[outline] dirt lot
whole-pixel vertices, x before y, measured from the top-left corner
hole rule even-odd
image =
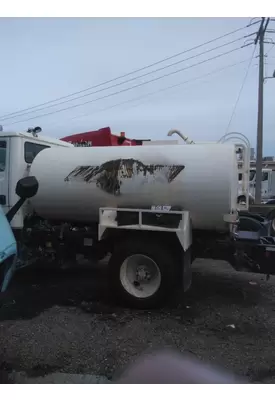
[[[194,264],[194,275],[192,288],[180,306],[149,312],[124,309],[111,305],[106,284],[106,268],[78,269],[67,271],[39,270],[27,270],[19,272],[0,308],[0,371],[26,371],[29,376],[39,376],[56,371],[71,373],[96,374],[106,376],[111,379],[116,371],[145,350],[157,347],[172,346],[181,351],[188,351],[200,358],[222,366],[254,382],[275,383],[275,277],[267,282],[263,276],[235,272],[227,265],[219,262],[199,260]]]

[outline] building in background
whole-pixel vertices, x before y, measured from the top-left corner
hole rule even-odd
[[[255,160],[255,150],[256,149],[252,148],[250,150],[250,160]]]
[[[275,157],[273,156],[265,156],[264,158],[263,156],[263,161],[274,161],[275,159]]]

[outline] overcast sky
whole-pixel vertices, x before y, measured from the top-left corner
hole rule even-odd
[[[203,43],[248,24],[249,18],[226,18],[131,19],[88,18],[78,19],[38,19],[0,19],[1,52],[0,75],[0,116],[37,105],[107,81]],[[171,128],[177,128],[194,140],[217,140],[225,133],[252,55],[253,45],[235,51],[229,54],[139,87],[65,111],[11,125],[12,122],[22,120],[95,99],[133,86],[176,70],[187,67],[241,46],[247,38],[166,69],[113,88],[68,103],[7,120],[0,120],[6,130],[24,130],[31,126],[42,126],[45,135],[58,137],[108,126],[116,133],[124,130],[129,138],[164,139]],[[254,147],[256,138],[257,106],[258,59],[254,58],[229,130],[246,134]],[[265,83],[264,120],[264,155],[275,155],[275,120],[274,103],[275,79]],[[167,61],[152,68],[127,77],[127,79],[190,57],[256,31],[257,26],[253,26],[210,44]],[[275,67],[275,47],[266,44],[266,75],[271,75]],[[191,80],[235,63],[239,64],[195,81]],[[165,88],[186,81],[191,81],[169,90],[159,91]],[[118,84],[124,80],[118,80],[107,85]],[[101,86],[89,92],[105,88]],[[158,93],[146,97],[151,92]]]

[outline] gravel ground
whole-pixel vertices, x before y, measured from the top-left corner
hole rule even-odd
[[[9,291],[2,300],[0,311],[0,380],[4,380],[8,371],[25,371],[31,378],[55,372],[104,375],[110,379],[131,360],[149,349],[171,346],[181,351],[187,351],[202,359],[223,367],[254,382],[275,383],[275,303],[274,299],[275,281],[273,277],[267,282],[263,276],[236,272],[223,262],[198,260],[194,265],[193,286],[179,306],[170,306],[164,309],[149,312],[128,310],[112,305],[109,298],[106,283],[107,272],[105,267],[90,269],[80,268],[67,271],[39,270],[23,270],[17,274]]]

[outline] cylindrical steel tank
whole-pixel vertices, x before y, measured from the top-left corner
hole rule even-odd
[[[40,152],[34,160],[29,173],[35,176],[39,183],[39,189],[37,194],[31,201],[35,210],[41,217],[71,222],[80,221],[88,223],[98,221],[99,213],[99,207],[120,207],[151,208],[151,206],[164,205],[181,208],[190,211],[194,229],[224,230],[225,226],[222,216],[236,209],[238,186],[237,175],[237,165],[234,144],[213,144],[201,145],[189,145],[118,147],[56,148],[47,149]]]

